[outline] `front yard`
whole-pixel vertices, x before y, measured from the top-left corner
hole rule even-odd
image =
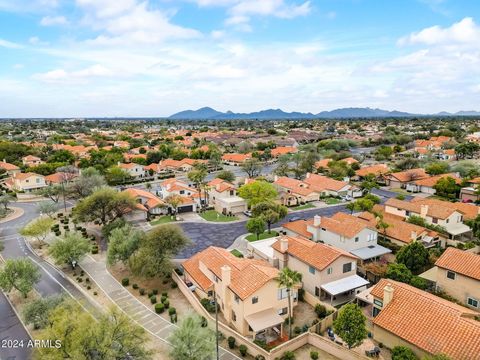
[[[333,205],[341,203],[341,200],[336,198],[330,197],[331,198],[326,198],[322,200],[328,205]]]
[[[150,223],[152,226],[169,223],[175,221],[173,217],[169,215],[165,215],[160,217],[150,222]]]
[[[207,221],[216,222],[229,222],[233,221],[238,220],[238,216],[228,216],[221,214],[214,210],[208,210],[199,214],[201,217]]]
[[[292,207],[291,210],[304,210],[308,209],[315,208],[315,206],[313,204],[309,203],[306,204]]]
[[[278,236],[278,232],[272,230],[269,234],[267,230],[263,233],[259,235],[258,239],[256,234],[249,234],[246,238],[249,242],[253,242],[259,240],[263,240],[269,238],[275,237]]]

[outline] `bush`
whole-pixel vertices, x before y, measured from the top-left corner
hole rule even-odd
[[[87,290],[91,290],[91,286],[87,286]]]
[[[168,298],[167,297],[162,295],[161,298],[161,302],[164,303]]]
[[[146,291],[144,288],[140,288],[139,290],[139,294],[142,296],[145,295]]]
[[[163,296],[168,297],[168,292],[164,291],[162,293],[162,298]]]
[[[315,306],[315,310],[314,310],[318,317],[321,319],[325,318],[327,314],[327,310],[325,306],[320,304],[316,304]]]
[[[92,249],[92,254],[98,254],[99,250],[98,246],[93,246]]]
[[[179,276],[182,276],[183,274],[183,270],[179,268],[175,268],[174,272],[175,271]]]
[[[259,354],[260,355],[256,355],[254,359],[257,360],[265,360],[265,357],[264,356]]]
[[[208,312],[212,313],[215,312],[215,307],[216,305],[211,303],[211,302],[208,298],[204,298],[200,301],[202,305]]]
[[[300,327],[299,326],[295,326],[294,331],[295,335],[299,335],[301,332],[302,331]]]
[[[171,284],[171,288],[174,289],[178,287],[178,284],[176,282],[172,282]]]
[[[170,308],[169,307],[169,300],[167,299],[163,302],[162,302],[166,309]]]
[[[156,304],[157,303],[157,299],[155,295],[151,295],[153,296],[150,296],[150,300],[152,304]]]
[[[123,283],[121,284],[125,287],[129,285],[129,278],[123,278],[121,283]]]
[[[230,336],[227,340],[229,348],[232,349],[236,348],[235,347],[235,343],[236,341],[234,337]]]
[[[176,323],[177,321],[177,314],[173,314],[171,315],[170,316],[170,320],[172,323]]]
[[[206,327],[208,326],[208,322],[206,318],[203,316],[201,316],[201,327]]]
[[[243,344],[239,346],[239,351],[242,357],[245,357],[247,354],[247,349],[246,345]]]
[[[280,358],[280,360],[295,360],[296,358],[294,352],[290,351],[286,351]]]
[[[311,351],[310,354],[310,358],[313,360],[317,360],[319,357],[319,355],[317,351]]]
[[[148,296],[149,298],[153,296],[154,296],[153,292],[151,291],[148,292]]]
[[[81,278],[79,278],[77,279],[79,283],[82,283],[83,281],[83,279]]]
[[[164,312],[165,308],[163,304],[162,303],[158,303],[156,304],[155,305],[155,312],[158,314],[160,314]]]
[[[158,289],[153,289],[152,292],[154,295],[158,295],[159,292]]]
[[[172,307],[168,309],[168,313],[170,316],[176,314],[176,308]]]
[[[410,348],[403,346],[395,346],[392,350],[392,360],[417,360],[418,358],[415,354]]]
[[[134,283],[132,286],[133,289],[137,290],[139,288],[138,284]]]
[[[94,290],[93,295],[97,296],[98,294],[96,290],[95,292]]]

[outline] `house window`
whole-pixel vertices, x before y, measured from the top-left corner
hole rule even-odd
[[[446,273],[447,278],[454,280],[455,280],[456,276],[456,273],[452,271],[447,271],[447,275]]]
[[[380,307],[383,307],[383,302],[380,300],[374,299],[374,304]]]
[[[286,307],[278,310],[278,315],[286,315],[288,311],[288,308]]]
[[[252,304],[254,304],[258,303],[258,296],[256,296],[252,298]]]
[[[180,190],[179,192],[180,194],[184,194],[186,192],[184,190]]]
[[[235,294],[234,299],[236,303],[239,303],[239,299],[240,299],[238,295]]]
[[[432,223],[437,224],[438,222],[438,218],[432,218]]]
[[[409,212],[407,209],[406,214],[407,217],[410,216],[410,210]]]
[[[359,237],[355,237],[355,242],[358,242],[359,241]]]
[[[315,274],[315,268],[311,266],[309,266],[309,271],[311,274]]]
[[[214,280],[217,284],[218,283],[218,279],[219,280],[217,276],[215,274],[214,276]]]
[[[236,316],[235,312],[232,310],[232,321],[235,321],[235,323],[237,319]]]
[[[467,304],[470,306],[477,308],[478,306],[478,301],[475,299],[471,298],[467,298]]]
[[[277,298],[279,300],[280,300],[284,299],[288,297],[288,289],[286,288],[282,288],[284,289],[278,289]]]
[[[351,263],[347,263],[343,265],[343,273],[346,273],[351,271],[352,269],[352,265]]]
[[[328,275],[332,274],[333,270],[333,269],[334,268],[331,267],[327,268],[327,275]]]
[[[234,190],[230,190],[230,196],[234,196]]]
[[[446,219],[446,223],[449,223],[449,219]]]
[[[320,294],[320,289],[317,287],[315,287],[315,296],[317,296],[317,298]]]
[[[213,295],[213,291],[211,290],[209,291],[208,291],[207,295],[210,297],[214,296]]]

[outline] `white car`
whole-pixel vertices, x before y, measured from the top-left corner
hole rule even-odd
[[[249,210],[247,210],[243,212],[244,215],[248,217],[252,217],[252,212]]]

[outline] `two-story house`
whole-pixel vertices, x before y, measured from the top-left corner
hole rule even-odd
[[[236,214],[241,213],[247,209],[247,204],[245,200],[237,195],[235,186],[229,182],[219,178],[215,178],[207,184],[209,188],[209,195],[208,193],[209,204],[214,206],[215,210],[220,213],[225,214]]]
[[[32,192],[40,189],[47,186],[45,181],[45,177],[43,175],[32,173],[14,173],[11,177],[6,180],[5,185],[10,189],[15,191]]]
[[[216,247],[209,247],[183,262],[184,274],[184,280],[195,292],[200,298],[207,298],[217,302],[226,322],[244,336],[251,336],[255,339],[262,340],[268,343],[282,335],[284,321],[288,314],[288,307],[287,290],[280,287],[276,279],[279,271],[267,262],[261,260],[237,258],[225,249]],[[297,293],[295,289],[291,295],[294,307],[297,303]]]
[[[163,201],[171,195],[178,195],[182,198],[182,203],[178,207],[178,212],[181,213],[196,211],[197,207],[201,205],[200,193],[195,189],[191,187],[186,183],[182,181],[175,178],[170,178],[162,181],[156,189],[156,193]]]
[[[4,170],[10,176],[16,173],[20,173],[21,171],[19,167],[13,164],[6,162],[5,158],[3,161],[0,161],[0,169]]]
[[[360,297],[363,302],[366,298],[372,307],[373,339],[391,349],[397,346],[404,346],[409,348],[420,358],[442,354],[453,360],[480,360],[480,322],[474,318],[479,314],[474,311],[409,285],[389,279],[383,279],[370,289],[370,295]]]
[[[440,179],[447,178],[453,178],[455,182],[458,186],[462,183],[462,179],[456,174],[450,173],[452,174],[444,174],[432,176],[416,180],[407,184],[405,189],[410,192],[418,193],[419,192],[431,195],[435,195],[436,191],[434,187]]]
[[[302,274],[302,284],[305,291],[321,300],[330,302],[331,305],[336,305],[348,302],[358,293],[365,289],[368,284],[366,280],[356,274],[356,267],[358,258],[351,254],[335,247],[320,243],[316,243],[299,237],[281,236],[270,246],[273,250],[273,258],[278,260],[278,267],[281,269],[287,267]]]
[[[37,166],[44,163],[41,159],[35,156],[31,155],[28,155],[22,158],[22,164],[28,167],[32,167]]]
[[[471,236],[471,230],[467,225],[463,224],[464,216],[463,211],[459,210],[455,207],[449,204],[454,204],[452,203],[444,202],[436,203],[432,206],[428,198],[426,202],[420,201],[407,201],[391,198],[385,202],[385,212],[406,219],[411,216],[418,216],[425,220],[426,223],[436,225],[443,227],[449,235],[449,239],[459,239]]]
[[[465,251],[449,246],[436,262],[435,267],[426,272],[432,274],[426,278],[432,280],[435,284],[436,288],[445,292],[459,301],[466,306],[480,312],[480,255]]]
[[[284,224],[283,227],[288,234],[295,236],[301,236],[314,241],[324,243],[346,251],[358,258],[362,262],[377,259],[382,256],[391,252],[391,250],[377,244],[378,233],[375,225],[366,220],[342,212],[338,212],[331,217],[324,217],[317,215],[312,219],[289,222]]]
[[[146,172],[143,165],[134,163],[118,163],[118,167],[126,171],[132,178],[136,178],[136,179],[145,177],[146,173]]]
[[[132,219],[146,219],[148,215],[159,215],[167,213],[167,204],[162,200],[153,194],[147,191],[141,189],[131,188],[126,188],[123,192],[128,194],[136,200],[137,206],[135,210],[129,214],[127,218]]]

